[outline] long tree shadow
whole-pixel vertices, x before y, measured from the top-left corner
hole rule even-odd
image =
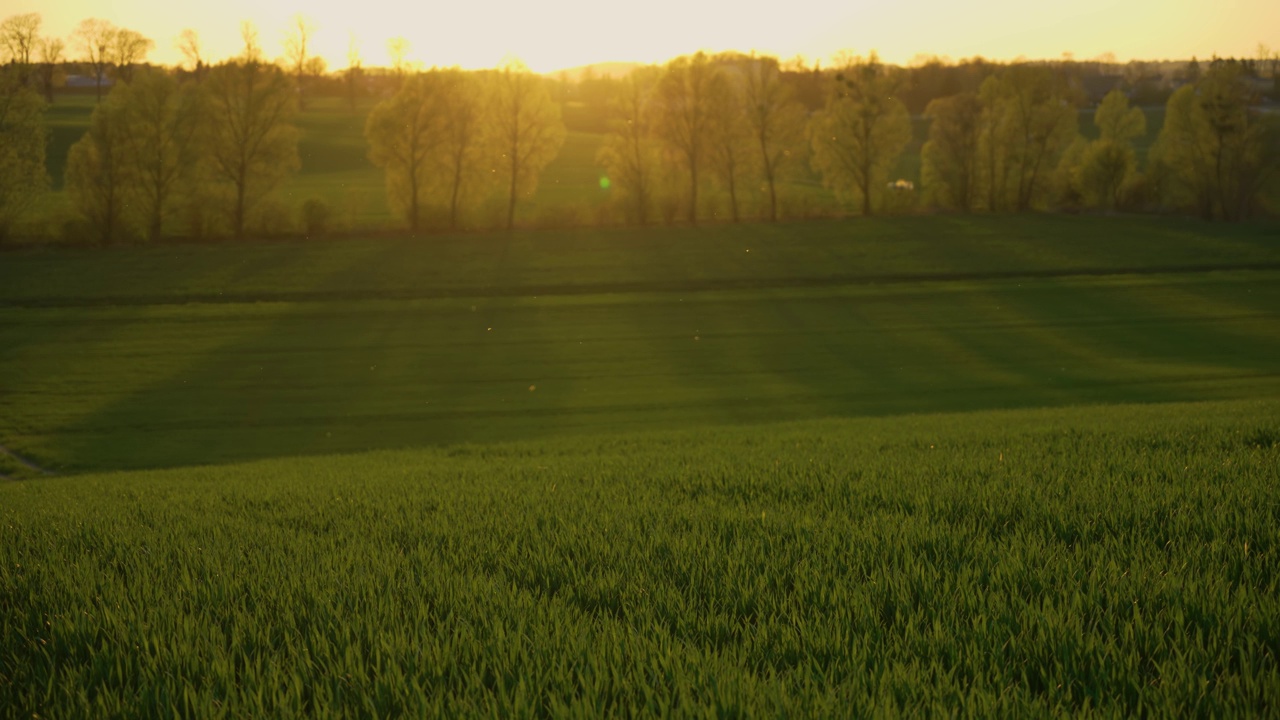
[[[526,298],[238,304],[173,310],[168,323],[151,323],[151,347],[137,352],[149,361],[166,354],[170,358],[153,377],[73,422],[49,429],[49,453],[70,468],[125,468],[170,466],[275,456],[325,453],[536,436],[555,424],[543,419],[558,412],[554,394],[538,393],[537,380],[555,354],[547,351],[546,314]],[[127,358],[108,353],[90,360],[127,376]],[[183,340],[188,333],[200,336],[200,347],[193,353]],[[138,327],[148,322],[148,313],[140,311],[133,321]],[[566,392],[572,378],[557,379],[558,392]],[[360,274],[360,267],[348,266],[332,272]],[[386,262],[386,258],[364,256],[362,263]],[[512,269],[495,267],[494,272],[509,278]],[[201,322],[197,331],[182,327]]]
[[[31,417],[25,432],[41,436],[38,456],[74,469],[157,467],[281,456],[542,437],[553,434],[814,418],[1126,401],[1157,402],[1247,392],[1249,377],[1274,378],[1280,349],[1277,292],[1265,289],[1274,272],[1230,285],[1199,275],[1133,281],[980,280],[706,290],[680,245],[657,245],[649,267],[689,282],[643,292],[404,299],[374,295],[351,300],[126,308],[102,312],[115,324],[91,344],[53,343],[68,352],[63,373],[46,383],[68,404]],[[405,254],[403,245],[385,243],[307,266],[305,258],[279,266],[278,272],[306,271],[318,287],[359,285]],[[529,253],[492,239],[476,252],[483,271],[467,274],[476,288],[541,287],[540,270],[513,260]],[[769,270],[721,233],[721,271],[746,278]],[[267,286],[271,276],[243,267],[234,283]],[[424,282],[438,280],[439,271],[419,263]]]
[[[1046,283],[927,283],[912,287],[764,293],[740,303],[740,316],[706,303],[698,320],[711,360],[692,352],[667,352],[696,387],[714,387],[730,409],[738,397],[755,396],[759,414],[742,405],[724,419],[871,415],[1065,405],[1102,402],[1158,402],[1244,396],[1280,376],[1280,321],[1273,298],[1251,294],[1248,285],[1224,290],[1215,308],[1195,292],[1175,305],[1165,301],[1177,278],[1140,283],[1157,294],[1085,281]]]

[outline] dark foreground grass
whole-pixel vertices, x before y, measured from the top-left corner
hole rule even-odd
[[[0,485],[0,710],[13,717],[571,716],[850,716],[938,714],[972,716],[1272,716],[1280,709],[1280,404],[1274,400],[1096,407],[815,422],[267,461],[232,466],[59,478]]]

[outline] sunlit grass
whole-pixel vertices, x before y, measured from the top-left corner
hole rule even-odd
[[[1278,552],[1280,545],[1280,405],[1267,401],[1102,407],[780,424],[269,461],[234,466],[40,480],[0,485],[0,707],[43,716],[175,715],[742,715],[860,716],[948,711],[987,717],[1074,714],[1263,716],[1280,702]]]

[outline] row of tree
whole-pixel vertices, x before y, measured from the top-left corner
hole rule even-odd
[[[42,19],[39,13],[28,13],[8,17],[0,23],[0,48],[11,73],[23,84],[38,84],[48,102],[53,101],[59,68],[70,59],[67,54],[73,49],[79,52],[78,57],[90,70],[94,77],[99,98],[109,70],[120,80],[127,82],[131,77],[135,66],[143,62],[155,45],[154,41],[133,30],[119,27],[105,20],[90,18],[79,23],[71,35],[71,46],[61,38],[40,35]]]
[[[449,228],[456,229],[466,206],[482,198],[496,182],[506,186],[506,227],[513,228],[518,198],[533,194],[541,171],[557,155],[566,134],[558,105],[553,103],[544,82],[521,66],[512,63],[495,72],[467,73],[456,70],[435,70],[410,77],[394,96],[377,104],[367,118],[365,133],[370,149],[370,159],[385,170],[389,199],[414,232],[422,227],[424,207],[435,204],[447,208]]]
[[[1251,107],[1254,96],[1238,64],[1216,63],[1169,99],[1163,129],[1140,173],[1133,141],[1147,134],[1145,115],[1117,91],[1106,96],[1094,115],[1101,137],[1086,143],[1077,129],[1079,115],[1069,79],[1051,65],[1022,64],[1003,67],[974,90],[936,99],[927,106],[928,138],[921,152],[922,193],[931,206],[961,211],[1017,212],[1040,208],[1156,206],[1195,210],[1207,218],[1236,219],[1250,214],[1280,165],[1278,118]],[[783,187],[816,175],[837,195],[870,215],[903,190],[888,177],[912,137],[911,116],[900,98],[902,71],[869,58],[848,57],[825,77],[827,98],[819,110],[808,109],[776,58],[732,54],[712,57],[701,53],[630,72],[609,104],[609,128],[598,158],[629,221],[646,224],[655,218],[698,220],[706,209],[699,192],[716,187],[734,221],[746,214],[777,220]],[[241,56],[183,75],[149,68],[119,82],[93,112],[89,131],[69,152],[65,185],[86,230],[107,243],[135,235],[156,239],[178,219],[192,236],[221,231],[241,238],[275,186],[298,167],[296,75],[263,59],[256,34],[246,26]],[[406,74],[398,90],[371,109],[365,127],[370,160],[385,171],[389,202],[414,232],[425,228],[430,213],[440,214],[451,228],[500,187],[506,227],[514,226],[518,201],[530,195],[566,136],[550,82],[512,64],[497,71],[436,70]],[[43,104],[16,73],[9,73],[0,86],[0,233],[45,190]]]
[[[1036,207],[1074,208],[1084,206],[1111,209],[1158,207],[1195,210],[1205,218],[1237,219],[1252,214],[1265,187],[1280,167],[1280,117],[1251,107],[1255,95],[1238,64],[1217,62],[1194,83],[1178,89],[1167,102],[1163,127],[1140,173],[1133,141],[1148,134],[1145,114],[1117,90],[1107,95],[1093,116],[1100,136],[1089,143],[1078,135],[1076,110],[1066,99],[1063,84],[1043,68],[1015,66],[983,83],[979,91],[933,101],[925,114],[931,119],[929,138],[922,151],[922,180],[937,205],[962,211],[1021,211]]]
[[[66,39],[40,34],[41,15],[31,12],[0,20],[0,60],[43,88],[48,102],[52,102],[59,73],[75,71],[93,75],[99,94],[108,77],[126,80],[138,63],[143,63],[155,43],[136,32],[95,18],[82,21]],[[330,73],[326,60],[314,52],[315,22],[299,13],[283,31],[283,55],[276,61],[295,80],[301,108],[312,94],[346,95],[353,106],[365,89],[375,87],[375,94],[397,86],[417,65],[409,58],[410,44],[401,36],[387,41],[389,67],[365,70],[356,36],[349,37],[346,68]],[[1182,84],[1198,82],[1204,72],[1198,60],[1118,63],[1110,53],[1084,61],[1064,53],[1063,59],[1046,63],[1065,80],[1075,101],[1094,105],[1110,90],[1119,89],[1140,105],[1164,104]],[[897,70],[896,95],[912,114],[922,114],[932,100],[966,92],[976,92],[985,80],[1001,71],[1002,65],[979,57],[956,62],[923,54]],[[588,70],[571,79],[561,72],[555,97],[563,103],[571,98],[581,102],[581,111],[565,115],[572,128],[602,131],[606,105],[620,90],[617,79]],[[1229,63],[1280,101],[1280,52],[1260,43],[1253,58],[1213,58],[1209,65]],[[821,109],[826,99],[826,75],[818,64],[809,68],[803,60],[796,59],[784,64],[783,81],[793,87],[797,99],[812,112]],[[196,31],[187,28],[173,42],[183,56],[183,71],[200,75],[210,63]]]
[[[139,235],[158,240],[168,219],[181,214],[191,235],[203,235],[221,221],[234,237],[244,236],[253,210],[283,178],[298,168],[297,133],[292,121],[297,108],[291,86],[278,67],[246,57],[213,67],[201,83],[181,84],[168,73],[153,71],[138,74],[130,83],[119,83],[93,112],[88,133],[69,150],[66,171],[66,188],[77,211],[87,220],[87,229],[106,244]]]
[[[156,240],[175,219],[182,221],[191,236],[223,231],[238,238],[246,235],[255,213],[280,181],[299,168],[296,85],[280,66],[263,60],[256,34],[246,26],[241,56],[184,76],[148,67],[117,83],[93,111],[87,133],[69,149],[64,184],[84,230],[106,244],[138,236]],[[507,189],[506,224],[513,227],[517,200],[535,190],[540,171],[557,154],[566,132],[542,79],[515,64],[490,72],[433,71],[410,76],[395,94],[374,106],[365,124],[370,160],[386,171],[389,200],[413,231],[423,228],[423,209],[444,197],[451,227],[457,228],[463,209],[500,183]],[[11,73],[0,87],[0,135],[4,140],[0,163],[0,227],[8,228],[21,211],[30,207],[49,183],[44,164],[45,131],[39,98]]]
[[[39,87],[48,103],[54,101],[55,91],[67,68],[78,66],[92,76],[98,99],[112,81],[129,82],[137,66],[144,63],[155,42],[136,31],[96,18],[86,19],[79,23],[67,39],[41,34],[42,18],[38,12],[9,16],[0,23],[0,59],[21,83]],[[315,32],[315,25],[303,15],[297,15],[285,32],[283,44],[284,54],[278,63],[293,77],[301,104],[305,102],[307,86],[327,73],[326,61],[312,51],[311,42]],[[182,55],[186,72],[202,77],[210,65],[198,34],[187,28],[173,42]],[[358,48],[353,38],[344,77],[352,90],[363,69]],[[402,70],[407,43],[398,37],[389,43],[396,70]],[[257,34],[252,25],[242,24],[242,34]]]
[[[927,107],[928,139],[922,150],[922,186],[928,205],[961,211],[1022,212],[1033,209],[1094,207],[1113,209],[1144,206],[1197,209],[1204,217],[1234,219],[1248,215],[1280,163],[1279,117],[1252,108],[1256,96],[1238,63],[1214,63],[1195,83],[1184,86],[1169,99],[1166,122],[1143,173],[1139,173],[1134,141],[1148,134],[1145,115],[1119,91],[1110,92],[1094,113],[1100,137],[1088,143],[1079,135],[1077,99],[1069,78],[1052,65],[1010,65],[991,75],[975,90],[933,100]],[[902,193],[904,184],[891,185],[889,174],[912,138],[911,116],[899,97],[905,81],[901,71],[869,58],[847,58],[828,80],[827,100],[821,109],[807,112],[775,59],[740,55],[712,57],[700,54],[677,59],[664,68],[630,74],[614,98],[610,131],[599,159],[630,201],[632,220],[644,223],[650,214],[657,185],[671,189],[670,171],[680,169],[687,187],[682,201],[689,220],[696,221],[700,178],[708,174],[727,194],[732,219],[739,218],[739,187],[760,187],[765,218],[777,219],[779,180],[803,176],[810,167],[837,196],[855,203],[865,216],[875,213],[889,193]]]

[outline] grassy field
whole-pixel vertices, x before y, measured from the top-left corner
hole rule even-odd
[[[1213,226],[1146,219],[1021,217],[973,219],[932,217],[731,228],[552,232],[312,243],[168,246],[111,250],[37,250],[6,254],[0,269],[0,442],[43,465],[63,471],[166,466],[273,456],[529,438],[573,432],[951,410],[1245,397],[1280,387],[1280,246],[1274,225]]]
[[[764,225],[505,233],[309,242],[188,244],[108,249],[34,248],[0,254],[0,473],[18,481],[0,483],[0,716],[347,715],[622,716],[1125,715],[1269,716],[1280,706],[1280,228],[1274,223],[1219,225],[1154,218],[1025,216],[921,217]]]
[[[1104,715],[1266,717],[1280,708],[1280,490],[1280,401],[1094,407],[803,423],[267,461],[232,466],[85,476],[0,485],[0,706],[16,716],[66,717],[279,716],[693,717],[958,715],[989,717]]]

